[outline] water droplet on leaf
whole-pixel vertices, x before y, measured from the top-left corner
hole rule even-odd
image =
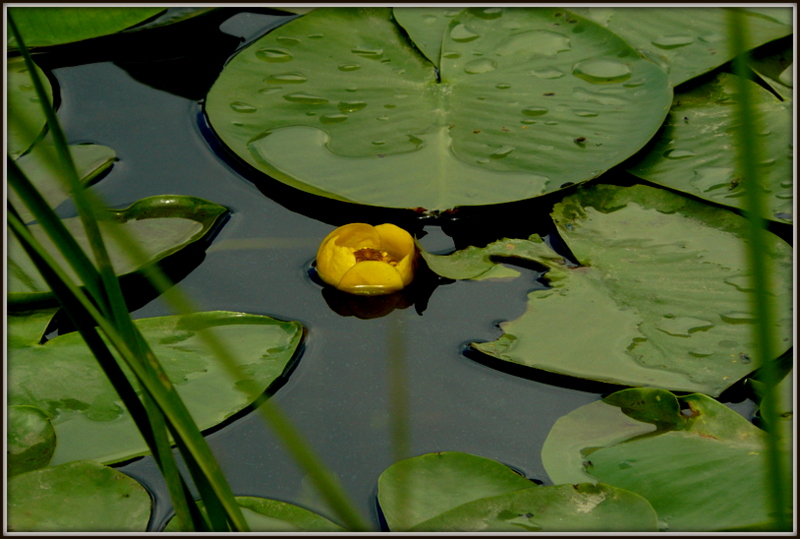
[[[324,124],[333,124],[340,123],[347,120],[348,116],[345,114],[337,114],[335,113],[333,114],[324,115],[320,117],[320,122]]]
[[[488,72],[496,70],[496,65],[494,61],[490,59],[484,58],[480,59],[472,60],[465,65],[464,71],[469,74],[479,74]]]
[[[311,105],[319,105],[328,103],[327,99],[317,96],[312,95],[305,93],[300,92],[298,93],[288,94],[283,96],[285,100],[293,103],[297,103]]]
[[[272,63],[279,63],[291,61],[293,57],[287,49],[271,48],[265,48],[257,51],[256,56],[261,60]]]
[[[687,35],[679,34],[677,35],[671,35],[658,37],[652,41],[653,45],[663,49],[672,49],[689,45],[694,42],[694,38]]]
[[[253,106],[246,103],[237,101],[230,104],[230,108],[237,112],[242,113],[252,113],[256,112],[257,108]]]
[[[472,41],[481,36],[473,32],[463,24],[459,24],[451,30],[450,36],[454,41],[461,42],[467,42]]]
[[[631,70],[628,65],[617,61],[605,58],[597,58],[583,61],[574,65],[572,73],[577,77],[595,84],[605,84],[622,82],[630,78],[631,74]]]

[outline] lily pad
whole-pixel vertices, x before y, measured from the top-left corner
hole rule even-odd
[[[115,391],[78,333],[69,333],[39,344],[48,320],[46,315],[35,313],[27,316],[10,316],[8,323],[10,337],[8,360],[8,404],[36,406],[45,411],[53,423],[59,442],[53,460],[56,464],[85,458],[110,464],[147,453],[147,446]],[[215,426],[248,406],[258,395],[248,395],[241,387],[245,380],[236,380],[206,346],[202,339],[203,332],[212,332],[225,343],[244,375],[263,392],[285,373],[302,338],[303,330],[299,323],[280,321],[264,316],[222,311],[216,311],[183,316],[171,316],[138,320],[136,324],[155,353],[201,430]]]
[[[165,10],[165,7],[114,7],[110,6],[98,7],[60,7],[50,6],[46,7],[19,6],[9,8],[9,13],[13,18],[27,47],[43,47],[75,42],[115,33],[140,23]],[[18,47],[16,41],[9,31],[7,45],[10,50]]]
[[[658,514],[662,531],[681,532],[747,530],[768,529],[771,519],[767,492],[764,433],[734,411],[701,393],[677,398],[665,390],[631,389],[614,393],[604,400],[580,408],[557,421],[545,444],[553,446],[549,458],[543,460],[546,470],[554,481],[571,480],[575,474],[558,461],[558,451],[569,458],[571,469],[581,460],[586,472],[603,482],[634,492],[648,499]],[[631,420],[631,411],[617,406],[638,402],[643,404],[634,407],[639,422],[644,426],[661,421],[661,427],[646,435],[633,431],[618,430],[618,425]],[[789,443],[782,449],[782,456],[791,466],[791,447]],[[583,426],[589,426],[596,433],[607,432],[596,438],[584,434]],[[671,427],[665,427],[662,417],[672,413],[675,418]],[[674,409],[672,401],[680,402],[684,411]],[[579,451],[575,444],[575,437],[583,440]],[[599,416],[609,418],[598,423]]]
[[[793,99],[793,42],[791,38],[751,51],[748,56],[747,61],[748,66],[756,73],[784,100],[788,101]]]
[[[570,7],[571,11],[590,18],[614,32],[655,61],[659,62],[669,73],[673,85],[675,86],[722,65],[733,58],[727,41],[728,29],[728,8],[703,7]],[[791,21],[791,7],[771,8],[759,9],[760,13],[744,10],[751,46],[756,47],[793,33],[792,25],[782,23],[787,13]]]
[[[452,19],[461,12],[462,8],[443,9],[439,7],[396,7],[392,9],[392,14],[395,20],[409,35],[412,41],[432,64],[438,68],[440,64],[442,40]],[[486,11],[494,10],[498,13],[502,13],[502,8],[473,8]]]
[[[8,154],[13,158],[17,158],[30,148],[35,141],[39,138],[46,124],[46,120],[44,112],[37,96],[29,73],[22,57],[7,58],[6,72],[8,121],[7,128]],[[41,69],[35,66],[40,80],[45,88],[50,104],[52,104],[52,88],[47,78]]]
[[[648,152],[637,155],[626,166],[628,171],[646,180],[720,204],[741,209],[745,208],[744,187],[740,182],[735,150],[736,146],[735,134],[739,124],[735,117],[737,95],[735,76],[723,73],[701,87],[675,95],[675,100],[662,132]],[[764,159],[759,168],[760,180],[767,190],[768,212],[763,218],[775,221],[789,223],[793,221],[793,182],[794,169],[792,135],[793,103],[780,101],[768,91],[753,83],[749,83],[755,93],[757,105],[753,108],[759,119],[759,141]]]
[[[651,531],[656,529],[656,514],[647,501],[640,496],[605,485],[582,484],[541,487],[523,478],[504,465],[493,460],[458,452],[444,452],[424,455],[399,462],[386,469],[379,479],[379,503],[391,531],[437,532],[502,531],[519,532],[544,531]]]
[[[387,468],[380,476],[378,486],[378,500],[389,528],[394,531],[407,531],[434,517],[466,503],[524,489],[537,488],[536,484],[516,473],[506,466],[494,460],[459,452],[438,452],[400,461]]]
[[[146,490],[134,480],[118,471],[95,462],[78,461],[25,473],[12,478],[8,481],[8,532],[145,532],[150,517],[151,500]]]
[[[206,236],[227,212],[226,208],[199,198],[183,196],[164,195],[142,199],[126,209],[108,211],[109,220],[101,221],[100,226],[115,272],[120,276],[146,272],[150,266]],[[51,291],[15,237],[9,235],[8,254],[9,279],[8,284],[8,303],[18,308],[27,304],[56,300]],[[111,227],[123,227],[135,237],[148,257],[146,263],[135,260],[130,252],[115,242],[110,231]],[[62,220],[66,226],[86,252],[91,252],[80,219],[76,217]],[[29,225],[30,232],[40,241],[56,260],[67,266],[65,261],[38,224]],[[66,269],[69,275],[77,279],[71,269]]]
[[[751,334],[751,294],[745,254],[747,221],[741,216],[662,190],[644,186],[624,188],[600,185],[580,190],[555,206],[553,216],[561,235],[583,267],[570,268],[553,253],[528,257],[551,269],[546,273],[552,288],[530,292],[527,311],[519,319],[501,324],[504,335],[494,342],[472,344],[473,348],[503,360],[561,374],[610,383],[706,393],[714,396],[759,367]],[[792,346],[792,247],[771,234],[764,255],[773,258],[774,267],[771,282],[777,310],[778,354]],[[537,236],[530,249],[549,250]],[[487,250],[502,250],[505,240]],[[474,256],[484,257],[480,249]]]
[[[15,162],[52,208],[56,207],[70,197],[63,180],[58,177],[61,173],[58,166],[52,166],[56,162],[54,145],[50,139],[46,139],[32,147],[30,152],[18,158]],[[81,182],[85,186],[90,185],[96,181],[100,175],[113,165],[117,154],[110,148],[101,145],[91,144],[81,144],[79,145],[70,145],[69,148]],[[23,222],[33,221],[33,216],[16,194],[15,190],[8,188],[8,198],[19,214]]]
[[[249,526],[251,532],[345,532],[346,530],[333,522],[317,514],[300,507],[284,502],[256,497],[235,497],[237,504],[242,508],[242,512]],[[177,519],[172,518],[163,532],[179,532]]]
[[[665,73],[600,25],[576,16],[572,25],[565,22],[563,10],[540,8],[504,8],[499,11],[465,10],[452,18],[443,35],[440,71],[418,51],[392,17],[389,8],[321,8],[284,25],[251,44],[229,62],[207,96],[206,111],[216,133],[243,161],[295,188],[326,197],[377,206],[442,210],[459,206],[495,204],[534,197],[561,189],[565,183],[590,180],[634,154],[654,135],[668,111],[672,93]],[[413,40],[425,18],[404,21]],[[434,38],[423,28],[426,43]]]
[[[47,466],[50,461],[55,450],[56,442],[55,432],[45,413],[40,409],[29,406],[9,406],[7,414],[8,425],[7,436],[7,464],[9,477]]]

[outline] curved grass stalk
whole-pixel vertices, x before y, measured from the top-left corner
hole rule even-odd
[[[753,331],[757,357],[763,376],[765,391],[761,403],[762,416],[770,427],[767,433],[767,449],[764,454],[766,461],[768,473],[765,479],[768,483],[776,529],[780,531],[791,530],[790,520],[785,509],[790,488],[785,481],[793,475],[785,470],[780,452],[781,445],[776,393],[774,389],[780,380],[775,359],[776,340],[774,330],[776,317],[773,296],[770,291],[769,279],[771,259],[767,252],[765,216],[767,209],[762,193],[763,187],[758,170],[761,154],[757,113],[751,91],[745,57],[748,47],[748,36],[745,20],[739,9],[731,9],[729,13],[729,40],[734,58],[734,71],[737,76],[739,100],[737,110],[740,127],[736,132],[738,166],[741,180],[745,187],[746,215],[750,224],[747,255],[751,276],[751,283],[754,290],[752,306],[756,321]]]

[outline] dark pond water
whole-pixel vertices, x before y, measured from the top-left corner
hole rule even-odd
[[[411,213],[363,208],[298,193],[232,159],[217,143],[203,116],[202,99],[227,59],[239,47],[289,18],[266,10],[223,10],[180,26],[43,55],[40,64],[51,69],[60,91],[59,115],[71,143],[91,142],[113,147],[120,160],[95,188],[114,206],[126,206],[143,197],[162,194],[196,195],[230,208],[231,216],[204,254],[170,266],[181,286],[203,309],[241,311],[300,321],[308,332],[295,369],[273,397],[336,475],[359,507],[379,526],[375,495],[378,475],[397,458],[391,435],[398,415],[392,413],[390,393],[400,387],[407,404],[408,456],[437,451],[462,451],[502,461],[534,480],[549,483],[539,455],[545,438],[556,419],[615,388],[540,373],[465,353],[468,342],[496,339],[501,333],[496,324],[522,315],[529,290],[543,286],[536,268],[520,268],[523,276],[507,282],[448,282],[423,274],[393,310],[378,318],[363,318],[380,307],[332,293],[316,283],[310,271],[319,241],[336,226],[354,221],[395,222],[418,234],[425,249],[440,253],[509,236],[552,233],[546,215],[559,196],[506,206],[500,210],[464,211],[437,219]],[[236,494],[281,499],[332,516],[258,413],[246,413],[207,436]],[[159,530],[172,514],[168,495],[151,457],[125,464],[121,470],[143,482],[156,498],[150,530]],[[142,318],[172,314],[162,301],[142,293],[133,316]],[[753,404],[729,390],[729,405],[747,417],[753,415]],[[629,182],[626,177],[610,177],[609,182]],[[67,204],[59,210],[70,216]]]

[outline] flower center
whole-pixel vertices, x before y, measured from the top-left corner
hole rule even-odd
[[[378,261],[387,263],[395,267],[398,263],[387,251],[383,251],[370,248],[363,248],[358,250],[353,250],[357,262],[370,261]]]

